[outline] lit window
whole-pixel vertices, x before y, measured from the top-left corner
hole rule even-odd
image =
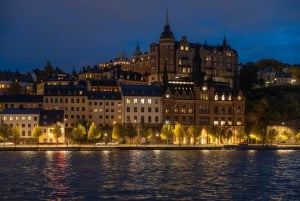
[[[25,120],[26,119],[25,116],[21,116],[23,117],[20,119]]]
[[[30,121],[32,119],[31,116],[28,116],[28,120]]]
[[[213,125],[218,125],[220,123],[217,121],[212,122],[215,124]]]
[[[151,104],[151,99],[149,98],[148,100],[148,104]]]
[[[135,97],[134,102],[136,104],[138,102],[136,98]]]
[[[223,102],[225,99],[225,95],[223,93],[221,98]]]
[[[16,120],[19,120],[19,118],[20,117],[16,116]]]
[[[127,105],[128,104],[130,104],[130,99],[128,97],[126,100]]]
[[[181,46],[180,49],[183,50],[184,50],[184,46]]]
[[[145,102],[145,100],[143,99],[141,99],[141,104],[144,104]]]
[[[188,51],[189,49],[189,47],[185,47],[185,50]]]
[[[218,100],[218,95],[216,94],[215,96],[215,100]]]
[[[13,119],[13,117],[11,115],[10,118],[11,122]]]

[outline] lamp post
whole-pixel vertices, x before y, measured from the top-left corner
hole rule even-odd
[[[159,133],[157,131],[156,136],[156,141],[158,145],[159,143]]]
[[[106,145],[107,143],[107,133],[104,133],[104,141]]]

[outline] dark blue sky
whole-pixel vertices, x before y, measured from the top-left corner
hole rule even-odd
[[[239,52],[240,62],[256,61],[262,58],[274,58],[291,64],[300,63],[300,0],[253,0],[249,1],[233,0],[221,1],[217,0],[89,0],[0,0],[0,69],[18,70],[25,72],[37,67],[43,68],[48,59],[55,65],[70,73],[73,65],[77,71],[83,66],[92,65],[111,60],[117,56],[122,48],[129,58],[133,52],[138,41],[143,52],[149,51],[149,45],[153,42],[157,42],[165,24],[166,10],[168,9],[170,25],[176,39],[180,40],[182,36],[186,35],[189,41],[202,43],[206,40],[209,45],[220,45],[225,34],[229,44]]]

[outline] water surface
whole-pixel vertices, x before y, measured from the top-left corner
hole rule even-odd
[[[130,151],[72,151],[0,152],[0,200],[265,200],[300,200],[300,151],[220,151],[213,150],[207,151],[201,150],[179,151],[169,150],[134,150]]]

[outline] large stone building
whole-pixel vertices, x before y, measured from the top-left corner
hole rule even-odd
[[[132,56],[129,60],[131,64],[126,63],[126,66],[122,66],[122,68],[136,72],[139,72],[144,75],[148,75],[148,82],[151,83],[156,82],[161,83],[163,79],[163,72],[165,65],[167,68],[169,79],[172,79],[176,77],[184,77],[189,76],[196,71],[196,68],[203,72],[205,80],[211,79],[216,82],[221,82],[226,84],[233,88],[236,83],[234,79],[236,78],[238,69],[238,54],[227,42],[225,35],[221,45],[217,45],[215,46],[209,45],[205,42],[202,44],[189,42],[187,36],[182,36],[181,40],[176,40],[169,23],[168,16],[167,16],[165,25],[160,37],[158,43],[152,43],[150,46],[149,51],[142,53],[138,43]],[[103,64],[99,64],[99,67],[108,66]],[[195,66],[195,62],[199,62],[199,66]]]

